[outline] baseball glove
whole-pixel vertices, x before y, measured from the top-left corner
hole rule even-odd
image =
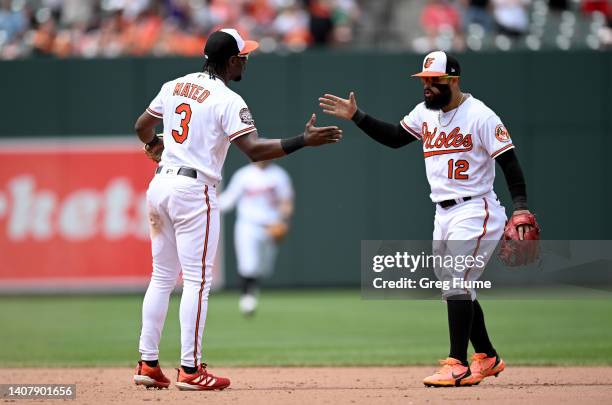
[[[288,225],[283,222],[278,222],[267,226],[267,233],[276,243],[280,243],[284,238],[288,232],[289,228]]]
[[[527,212],[513,215],[507,223],[504,229],[504,234],[501,243],[499,254],[499,258],[507,265],[513,267],[526,265],[535,261],[539,258],[540,248],[539,244],[540,234],[540,228],[533,214]],[[517,228],[522,225],[528,225],[532,227],[524,233],[523,240],[520,240],[519,233]]]
[[[150,142],[144,145],[143,149],[146,156],[156,162],[159,163],[161,159],[162,153],[164,149],[163,136],[162,134],[157,134],[154,139]]]

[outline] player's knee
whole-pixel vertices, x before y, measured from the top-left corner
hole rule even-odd
[[[182,279],[185,286],[197,286],[199,289],[204,283],[204,286],[209,286],[212,282],[212,276],[209,269],[206,270],[205,280],[202,277],[202,273],[192,272],[187,272],[183,269]]]
[[[172,289],[176,286],[177,280],[176,274],[169,274],[168,272],[160,271],[156,271],[154,270],[151,277],[151,282],[157,285],[166,287]]]

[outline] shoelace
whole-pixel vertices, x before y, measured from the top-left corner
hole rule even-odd
[[[197,368],[195,373],[193,373],[197,376],[193,378],[196,378],[201,374],[208,375],[208,374],[206,371],[207,364],[205,363],[201,363],[201,365]],[[184,372],[184,371],[181,366],[180,368],[176,368],[177,374],[177,380],[179,379],[181,371]]]
[[[198,371],[198,372],[204,375],[208,375],[207,368],[207,363],[201,363],[200,367]]]
[[[472,355],[472,360],[477,361],[483,360],[487,358],[486,354],[482,353],[476,353]]]
[[[472,362],[472,367],[479,372],[492,368],[495,364],[495,361],[489,365],[488,366],[483,362],[488,358],[486,354],[482,354],[478,353],[480,354],[475,354],[472,356],[473,364]]]
[[[457,364],[456,361],[446,358],[448,359],[439,360],[439,364],[443,366],[440,370],[435,373],[439,374],[443,374],[446,373],[449,368],[452,368],[452,366]]]

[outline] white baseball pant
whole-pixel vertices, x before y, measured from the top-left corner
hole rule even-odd
[[[461,256],[473,256],[482,255],[485,266],[490,259],[502,235],[506,220],[505,210],[493,191],[485,195],[474,198],[445,209],[437,205],[435,216],[433,238],[433,249],[434,255],[449,255],[454,257]],[[459,271],[455,268],[435,268],[435,273],[439,280],[450,282],[451,288],[442,291],[443,299],[453,296],[470,294],[473,301],[476,297],[475,289],[452,288],[452,278],[470,281],[478,280],[484,270],[484,266],[477,266]]]
[[[238,272],[242,277],[253,278],[266,277],[272,274],[278,250],[277,244],[269,235],[266,226],[238,219],[235,225],[234,239],[238,265]]]
[[[199,366],[202,358],[201,346],[207,311],[208,297],[212,279],[212,268],[216,254],[219,236],[220,220],[216,199],[216,185],[200,178],[196,179],[177,174],[178,170],[171,170],[169,174],[164,170],[153,178],[147,192],[148,211],[149,215],[153,264],[152,277],[144,298],[142,313],[142,329],[139,347],[142,360],[157,360],[159,355],[159,343],[167,312],[170,295],[176,284],[180,272],[182,272],[183,290],[180,305],[181,348],[181,365],[190,366]]]

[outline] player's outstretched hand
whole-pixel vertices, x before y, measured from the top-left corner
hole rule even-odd
[[[357,105],[354,91],[349,93],[349,99],[344,99],[331,94],[326,94],[319,98],[319,104],[325,114],[326,113],[347,120],[351,120],[357,110]]]
[[[314,113],[306,124],[304,133],[305,141],[307,146],[317,146],[330,143],[336,143],[342,139],[342,130],[336,126],[318,127],[314,126],[316,119],[316,115]]]

